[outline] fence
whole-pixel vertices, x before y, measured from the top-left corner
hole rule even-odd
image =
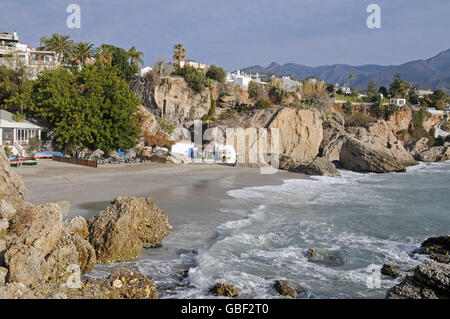
[[[95,161],[85,159],[81,159],[69,157],[55,155],[51,158],[55,161],[72,164],[91,167],[97,168],[97,162]]]

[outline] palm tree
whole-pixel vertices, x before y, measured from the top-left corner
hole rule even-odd
[[[183,44],[179,43],[181,44],[176,44],[174,47],[173,55],[173,59],[178,62],[176,63],[178,64],[186,58],[186,54],[185,56],[186,51]]]
[[[80,42],[75,44],[73,49],[72,56],[73,59],[80,62],[83,66],[85,65],[88,59],[94,57],[97,51],[97,50],[93,44],[89,42]]]
[[[53,33],[51,37],[44,37],[40,39],[41,48],[45,50],[57,52],[59,64],[66,57],[70,56],[74,44],[73,40],[70,40],[70,36]]]
[[[144,55],[144,53],[140,51],[139,50],[138,52],[134,46],[130,48],[127,53],[128,57],[131,61],[131,64],[138,66],[139,64],[143,64],[143,60],[142,58]]]
[[[350,88],[352,88],[353,81],[355,80],[356,76],[354,74],[350,74],[349,76],[350,84]]]
[[[103,65],[107,65],[112,63],[113,55],[112,49],[110,45],[104,44],[102,44],[98,50],[97,49],[96,60],[99,62]]]

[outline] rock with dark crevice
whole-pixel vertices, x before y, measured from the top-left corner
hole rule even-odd
[[[274,287],[275,289],[280,295],[291,298],[296,298],[297,296],[297,292],[293,287],[289,285],[287,281],[283,280],[276,280],[274,284]]]
[[[242,290],[243,289],[233,287],[232,285],[224,282],[218,282],[215,286],[210,289],[210,292],[216,295],[217,296],[236,297]]]

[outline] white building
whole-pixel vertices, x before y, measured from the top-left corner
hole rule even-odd
[[[418,88],[417,93],[420,98],[422,98],[428,95],[432,95],[434,92],[431,90],[425,90],[419,89]]]
[[[153,70],[150,66],[146,66],[142,68],[140,68],[139,72],[139,76],[141,77],[145,76],[145,75]]]
[[[56,52],[46,51],[39,51],[19,42],[19,39],[16,31],[12,36],[6,32],[0,31],[0,64],[8,65],[12,67],[16,67],[21,63],[29,72],[30,78],[36,78],[40,71],[45,68],[55,68],[59,66]]]
[[[248,88],[250,82],[253,81],[260,84],[264,85],[265,83],[260,80],[258,72],[256,75],[247,74],[244,72],[240,72],[242,71],[238,70],[235,72],[231,73],[227,73],[227,78],[226,80],[228,84],[233,84],[238,85],[245,88]]]
[[[302,85],[302,83],[298,81],[294,80],[293,80],[288,76],[283,76],[282,79],[282,87],[287,90],[290,91],[296,91],[298,87]]]
[[[405,106],[406,104],[406,99],[400,98],[391,98],[390,100],[390,104],[393,104],[399,106]]]
[[[185,65],[191,66],[197,68],[197,69],[206,70],[208,69],[208,65],[200,63],[193,61],[181,61],[180,64],[181,69]]]
[[[42,128],[28,121],[15,121],[13,118],[13,114],[9,112],[4,110],[0,110],[0,144],[2,147],[7,146],[12,148],[13,154],[18,155],[24,156],[25,154],[24,148],[29,142],[32,137],[38,137],[39,141],[41,138],[41,134]]]

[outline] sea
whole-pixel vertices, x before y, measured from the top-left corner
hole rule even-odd
[[[380,274],[382,264],[392,264],[406,271],[427,260],[427,256],[412,253],[427,238],[450,233],[450,161],[439,163],[424,163],[408,168],[406,173],[366,174],[340,170],[341,177],[312,177],[305,179],[286,179],[281,185],[271,186],[248,187],[229,191],[220,213],[234,218],[221,223],[207,222],[184,225],[164,240],[162,248],[152,249],[130,265],[155,280],[161,298],[214,298],[208,290],[219,281],[225,281],[243,290],[237,298],[282,298],[273,287],[274,280],[287,280],[298,292],[298,298],[384,298],[387,290],[401,281]],[[323,263],[310,261],[305,253],[310,248],[323,251],[341,262],[335,263]],[[212,226],[214,230],[206,241],[201,234]]]

